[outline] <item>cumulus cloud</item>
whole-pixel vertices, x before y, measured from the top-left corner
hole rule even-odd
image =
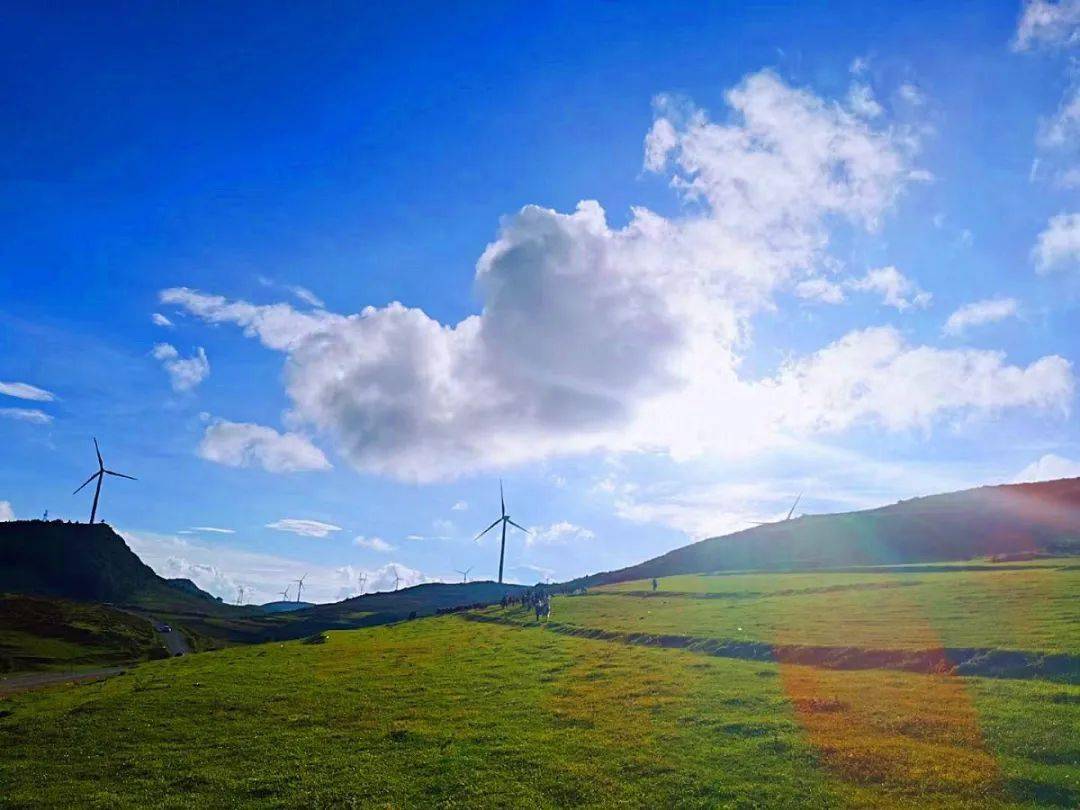
[[[314,520],[287,518],[283,518],[271,523],[265,524],[267,528],[309,537],[323,538],[334,532],[341,531],[342,527]]]
[[[994,412],[1010,407],[1067,411],[1075,388],[1070,363],[1060,356],[1046,356],[1025,367],[1007,365],[1001,352],[968,349],[950,350],[909,345],[893,327],[876,327],[853,332],[809,356],[790,361],[769,384],[778,420],[799,431],[840,431],[858,423],[876,424],[890,430],[928,428],[945,413]]]
[[[36,424],[50,424],[53,420],[52,416],[38,409],[16,408],[0,408],[0,418],[4,418]]]
[[[853,83],[850,88],[848,98],[848,103],[852,110],[858,115],[865,118],[875,118],[881,115],[884,111],[881,105],[877,102],[872,90],[868,85],[860,83]]]
[[[298,310],[287,304],[260,306],[186,288],[164,289],[160,299],[210,323],[231,323],[285,357],[285,387],[292,404],[289,419],[328,437],[356,469],[423,482],[555,455],[599,450],[663,450],[679,458],[704,452],[752,452],[788,431],[836,430],[861,421],[919,425],[949,412],[1048,403],[1059,406],[1062,389],[1072,385],[1068,363],[1047,357],[1024,370],[1006,365],[1001,355],[970,356],[905,345],[895,332],[857,332],[771,377],[754,381],[740,376],[741,353],[750,342],[752,316],[772,306],[779,290],[837,300],[843,291],[806,282],[821,278],[832,228],[876,229],[905,187],[920,176],[913,163],[918,141],[912,131],[883,119],[860,116],[847,102],[825,100],[765,71],[748,76],[724,96],[728,109],[720,121],[684,100],[660,96],[644,146],[645,169],[663,174],[685,206],[677,219],[634,207],[625,226],[613,227],[600,203],[586,199],[569,214],[529,205],[506,219],[477,262],[475,280],[482,310],[456,324],[444,324],[398,302],[350,315]],[[898,308],[925,306],[930,297],[896,269],[886,266],[852,283]],[[920,374],[960,369],[962,393],[923,390]],[[876,339],[877,356],[848,357],[865,335]],[[903,405],[881,401],[887,385],[904,391]],[[991,372],[977,396],[970,366]],[[818,397],[808,419],[798,394]],[[831,419],[820,411],[833,402],[843,411]],[[862,377],[841,367],[855,358]]]
[[[1080,41],[1080,0],[1028,0],[1024,5],[1013,43],[1014,50],[1021,51],[1030,50],[1038,47],[1065,48],[1077,45]]]
[[[1051,217],[1046,227],[1039,235],[1032,253],[1037,270],[1041,273],[1047,273],[1063,266],[1074,267],[1080,265],[1080,212],[1070,214],[1061,214]]]
[[[467,502],[463,500],[458,500],[451,508],[452,511],[463,511],[468,510],[469,506]]]
[[[1026,483],[1080,477],[1080,461],[1068,459],[1055,454],[1046,454],[1035,461],[1023,468],[1013,479],[1013,483]]]
[[[382,553],[387,553],[396,550],[394,546],[379,537],[367,537],[360,535],[353,538],[353,544],[359,547]]]
[[[970,327],[999,321],[1018,315],[1019,305],[1015,298],[993,298],[978,301],[961,306],[949,316],[944,325],[943,332],[950,335],[960,335]]]
[[[152,314],[151,319],[154,325],[165,328],[172,328],[174,325],[171,320],[164,315],[156,312]]]
[[[932,295],[920,289],[918,285],[893,266],[887,266],[869,270],[863,278],[850,281],[847,285],[854,290],[879,294],[884,304],[902,311],[912,307],[923,308],[929,305]]]
[[[22,382],[0,382],[0,395],[5,395],[11,397],[27,400],[45,402],[54,401],[56,397],[54,394],[44,389]]]
[[[612,229],[599,203],[585,200],[569,215],[530,205],[508,219],[477,262],[476,281],[483,312],[450,326],[398,303],[345,316],[320,311],[301,312],[285,304],[259,306],[183,288],[163,290],[161,299],[211,323],[235,323],[270,348],[286,353],[285,379],[294,418],[330,435],[357,468],[420,481],[568,452],[605,447],[648,432],[631,428],[642,410],[659,395],[688,387],[705,367],[732,377],[751,314],[770,304],[773,291],[818,264],[828,241],[826,218],[841,218],[859,227],[875,228],[909,179],[913,138],[896,126],[874,128],[848,108],[788,85],[768,71],[751,75],[728,93],[729,118],[715,123],[701,110],[667,97],[656,99],[656,119],[644,145],[646,167],[662,173],[696,212],[674,221],[638,207],[625,227]]]
[[[10,502],[8,501],[0,501],[0,522],[8,522],[16,520],[15,514]]]
[[[248,423],[238,423],[220,420],[208,425],[198,448],[198,455],[207,460],[233,467],[248,467],[257,466],[269,472],[278,473],[325,470],[331,466],[323,452],[304,436],[297,433],[281,434],[269,427]]]
[[[566,521],[561,521],[548,525],[534,526],[530,528],[530,532],[526,537],[526,545],[566,545],[595,540],[595,533],[591,530]]]
[[[178,350],[169,343],[157,343],[152,350],[152,356],[160,362],[169,376],[171,385],[174,391],[181,392],[191,390],[200,384],[210,374],[210,368],[207,356],[203,348],[198,346],[194,355],[186,358],[181,357]]]

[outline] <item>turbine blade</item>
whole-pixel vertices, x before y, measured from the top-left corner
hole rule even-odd
[[[81,486],[72,493],[75,494],[100,475],[100,471],[90,476]]]
[[[503,484],[502,480],[500,478],[500,493],[501,513],[504,517],[506,516],[505,501],[504,497]]]
[[[99,462],[99,466],[103,468],[103,461],[97,441],[94,436],[93,441],[95,448],[96,455]]]
[[[104,472],[113,476],[120,477],[132,480],[139,480],[134,477],[109,470],[105,470]]]
[[[794,511],[798,504],[801,498],[802,492],[797,497],[790,510],[785,520],[790,520],[792,516]]]
[[[485,534],[500,523],[504,518],[499,518],[474,538],[474,542],[478,540]]]
[[[527,534],[532,534],[531,532],[518,524],[507,518],[507,522],[512,525],[521,530]]]

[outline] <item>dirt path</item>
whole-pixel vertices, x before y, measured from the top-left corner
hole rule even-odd
[[[104,679],[127,672],[128,667],[112,667],[75,673],[65,672],[54,672],[32,673],[11,676],[6,678],[0,678],[0,696],[5,696],[14,693],[56,684],[89,682]]]

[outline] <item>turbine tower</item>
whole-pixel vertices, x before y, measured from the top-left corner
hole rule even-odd
[[[506,508],[502,482],[500,479],[500,489],[501,517],[495,521],[475,538],[476,541],[493,528],[501,523],[502,524],[499,568],[498,579],[500,585],[503,581],[503,573],[505,552],[506,532],[507,524],[514,526],[527,534],[531,534],[527,529],[512,521],[510,517],[506,512]]]
[[[468,582],[468,575],[471,571],[474,566],[470,566],[470,567],[464,570],[454,569],[456,573],[462,574],[463,578],[463,582],[466,583]]]
[[[791,508],[787,514],[785,521],[791,520],[794,511],[802,497],[802,492],[796,498]]]
[[[105,475],[109,475],[134,480],[138,480],[131,476],[116,472],[105,468],[98,444],[95,437],[93,440],[98,463],[99,467],[98,471],[91,475],[80,487],[75,490],[73,494],[76,494],[96,478],[97,480],[94,496],[90,521],[90,525],[95,522],[97,509],[103,480]]]
[[[298,586],[296,602],[299,603],[303,585],[305,577],[309,575],[306,572],[305,575],[301,576],[296,582]]]
[[[395,580],[395,591],[397,591],[401,580],[398,570],[395,567],[395,574],[394,572]]]
[[[359,587],[360,595],[362,596],[364,592],[365,584],[367,580],[367,573],[361,573],[358,578]]]
[[[243,602],[244,594],[245,590],[244,586],[240,585],[238,587],[238,600],[237,604],[242,606]]]

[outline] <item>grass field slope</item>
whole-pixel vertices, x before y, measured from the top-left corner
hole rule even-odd
[[[962,560],[985,556],[1023,557],[1041,554],[1080,553],[1080,477],[1040,483],[996,486],[913,499],[877,509],[833,515],[810,515],[751,528],[730,535],[703,540],[633,566],[576,580],[572,585],[590,585],[679,574],[740,570],[790,570]]]
[[[256,645],[149,663],[108,681],[15,695],[0,703],[0,777],[8,805],[251,806],[1027,807],[1080,805],[1079,560],[1065,557],[1027,563],[906,566],[857,570],[663,578],[655,595],[647,581],[629,582],[553,599],[551,619],[539,622],[521,606],[496,607],[329,634],[325,643],[290,642]],[[960,666],[978,655],[1009,654],[1028,665],[988,671]],[[958,664],[945,653],[960,648],[969,652]],[[922,667],[926,652],[939,654],[933,667]],[[1054,656],[1054,668],[1034,663]]]

